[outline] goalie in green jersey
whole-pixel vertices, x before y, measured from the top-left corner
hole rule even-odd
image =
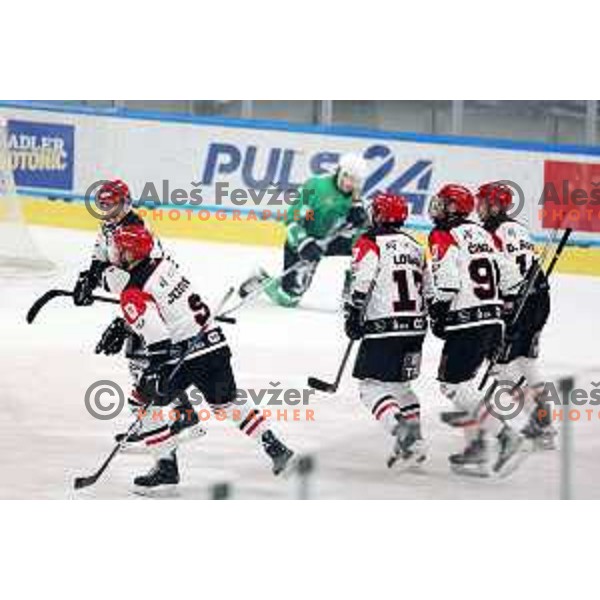
[[[278,277],[272,277],[262,269],[243,283],[239,290],[240,297],[244,297],[260,288],[277,304],[286,307],[296,307],[309,287],[319,264],[323,256],[350,256],[353,244],[366,227],[368,219],[360,195],[367,172],[367,165],[364,159],[356,154],[346,154],[341,157],[334,173],[312,177],[300,189],[300,199],[295,211],[288,211],[287,234],[284,249],[284,272]],[[349,269],[346,273],[345,288],[349,279]]]

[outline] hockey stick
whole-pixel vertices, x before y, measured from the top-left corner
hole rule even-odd
[[[328,393],[335,393],[338,388],[349,357],[354,344],[355,340],[350,340],[347,345],[341,362],[338,369],[335,379],[333,383],[329,383],[321,379],[312,376],[308,377],[307,382],[308,386],[316,390]]]
[[[131,437],[136,430],[140,426],[143,413],[140,411],[132,424],[127,430],[124,436],[114,447],[100,467],[92,474],[88,476],[82,476],[74,478],[74,489],[78,490],[95,484],[106,470],[116,456],[128,442]],[[166,387],[166,395],[168,395],[169,389],[174,378],[181,368],[189,353],[193,352],[197,349],[193,347],[181,356],[170,375]],[[220,311],[235,291],[234,287],[230,287],[217,307],[217,313]],[[200,336],[204,333],[213,319],[211,317],[201,328],[198,334]],[[151,407],[154,401],[151,399],[145,408],[146,412]],[[218,319],[219,315],[214,317],[214,320]]]
[[[41,309],[49,302],[55,298],[60,297],[73,297],[74,293],[73,291],[57,289],[53,289],[48,291],[35,301],[28,311],[26,317],[27,324],[33,323]],[[95,301],[114,304],[120,304],[120,299],[111,297],[98,295],[92,295],[91,298]],[[235,324],[236,322],[235,318],[224,316],[226,315],[218,315],[215,320],[226,323]]]
[[[27,324],[31,324],[34,321],[41,309],[50,301],[58,297],[72,297],[75,293],[72,291],[57,289],[53,289],[48,291],[35,301],[28,311],[26,317]],[[113,298],[93,295],[92,298],[97,301],[118,304],[120,300]]]
[[[308,386],[320,391],[328,393],[335,393],[339,386],[355,341],[351,339],[348,343],[337,372],[334,382],[330,383],[315,377],[308,377],[307,382]],[[379,262],[377,268],[365,297],[365,301],[361,312],[360,319],[361,323],[364,320],[368,306],[374,291],[381,267]]]
[[[275,282],[280,282],[284,277],[305,267],[310,262],[305,260],[301,260],[283,271],[277,277],[269,278],[267,282],[253,290],[244,296],[235,304],[223,312],[222,315],[226,316],[240,309],[255,297],[261,294],[271,285]],[[346,231],[350,232],[355,227],[344,221],[341,225],[336,228],[333,233],[321,240],[316,240],[324,253],[335,238]],[[238,296],[240,289],[247,280],[238,286]]]
[[[549,251],[550,243],[542,254],[539,260],[535,262],[531,269],[530,274],[525,280],[526,284],[523,291],[518,298],[516,304],[516,308],[507,327],[509,329],[517,323],[521,315],[537,281],[539,275],[543,270],[543,263]],[[502,356],[507,356],[510,351],[511,343],[506,344],[503,342],[499,347],[497,352],[491,357],[478,389],[482,390],[485,386],[494,368]],[[566,228],[557,246],[550,263],[545,273],[546,278],[549,278],[560,258],[572,231],[572,228]]]

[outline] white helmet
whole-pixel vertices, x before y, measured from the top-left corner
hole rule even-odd
[[[353,153],[347,153],[340,157],[338,165],[338,178],[346,176],[352,179],[359,190],[361,189],[368,172],[368,166],[365,160],[359,154]]]

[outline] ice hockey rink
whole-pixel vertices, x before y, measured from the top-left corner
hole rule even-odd
[[[52,287],[71,288],[78,272],[88,263],[94,233],[55,228],[33,227],[34,240],[60,268],[52,277],[3,278],[0,308],[2,377],[0,381],[0,450],[0,498],[140,498],[131,492],[131,478],[152,466],[149,455],[119,455],[98,484],[79,493],[72,490],[72,477],[93,472],[113,446],[112,436],[130,422],[127,408],[114,421],[95,420],[84,407],[84,392],[95,380],[112,379],[128,390],[128,376],[125,359],[93,354],[99,335],[117,313],[115,306],[99,304],[78,308],[62,297],[47,305],[33,325],[25,324],[25,311],[40,294]],[[560,495],[560,452],[556,451],[533,452],[519,470],[504,480],[482,480],[452,474],[447,467],[447,454],[461,449],[462,437],[439,422],[439,410],[451,408],[438,391],[435,375],[440,343],[428,335],[422,375],[416,387],[421,399],[424,431],[428,441],[430,458],[419,474],[386,469],[385,462],[391,442],[359,402],[355,383],[348,372],[335,396],[317,393],[309,400],[315,421],[300,420],[274,421],[277,428],[296,452],[313,456],[316,468],[307,483],[311,498],[333,499],[392,498],[553,499]],[[224,325],[232,347],[238,388],[267,388],[280,381],[280,388],[305,388],[308,374],[332,378],[345,345],[339,303],[344,259],[325,259],[300,309],[283,309],[259,300],[237,312],[237,325]],[[177,493],[181,499],[208,498],[216,484],[228,482],[234,498],[296,498],[302,492],[299,478],[275,479],[260,449],[231,425],[212,419],[205,424],[209,435],[180,448],[182,482]],[[588,389],[600,373],[596,349],[600,334],[600,322],[596,314],[600,285],[599,278],[558,274],[552,285],[553,314],[543,338],[543,366],[549,379],[575,374],[577,385]],[[239,282],[258,264],[277,271],[281,252],[271,248],[165,239],[164,244],[214,306],[228,286]],[[586,406],[594,415],[573,423],[573,489],[575,498],[600,498],[600,420],[598,407]]]

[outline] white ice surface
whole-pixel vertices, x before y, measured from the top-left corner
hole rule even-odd
[[[127,389],[127,373],[124,359],[96,356],[93,351],[100,333],[116,313],[115,307],[97,304],[88,308],[77,308],[64,298],[47,306],[32,326],[23,319],[30,304],[49,287],[72,287],[77,272],[87,263],[93,240],[91,233],[49,228],[33,228],[33,235],[48,257],[60,265],[60,272],[49,278],[0,279],[0,498],[138,498],[130,492],[131,478],[151,465],[149,456],[119,456],[99,484],[79,494],[71,490],[72,477],[93,471],[112,447],[112,435],[129,420],[125,410],[116,421],[93,420],[84,407],[83,397],[88,386],[99,379],[113,379]],[[317,463],[310,489],[313,498],[557,498],[559,492],[560,452],[535,453],[511,478],[495,481],[462,478],[448,472],[446,455],[461,448],[462,438],[439,422],[438,413],[446,405],[434,380],[440,344],[430,336],[426,341],[423,374],[416,387],[421,398],[424,432],[430,445],[430,459],[422,474],[391,472],[384,465],[391,442],[358,401],[355,383],[348,374],[336,396],[317,395],[309,407],[315,411],[315,421],[276,422],[276,427],[297,452],[313,454]],[[269,381],[281,382],[281,388],[304,387],[309,374],[332,378],[345,344],[338,307],[344,259],[324,260],[300,310],[285,310],[260,301],[238,313],[238,326],[225,326],[233,351],[238,388],[270,387]],[[211,420],[207,425],[209,433],[203,440],[183,447],[180,452],[183,480],[178,496],[185,499],[207,498],[214,483],[231,482],[235,498],[293,498],[297,494],[298,480],[277,480],[271,474],[266,460],[255,444],[230,425]],[[543,365],[548,376],[578,374],[578,384],[590,389],[590,381],[600,378],[600,364],[595,347],[600,339],[600,278],[557,275],[553,288],[553,314],[543,338]],[[237,283],[259,264],[276,271],[281,257],[278,249],[166,240],[178,260],[210,301],[216,302],[229,284]],[[593,420],[574,423],[575,448],[573,456],[575,497],[600,499],[600,407],[593,407]]]

